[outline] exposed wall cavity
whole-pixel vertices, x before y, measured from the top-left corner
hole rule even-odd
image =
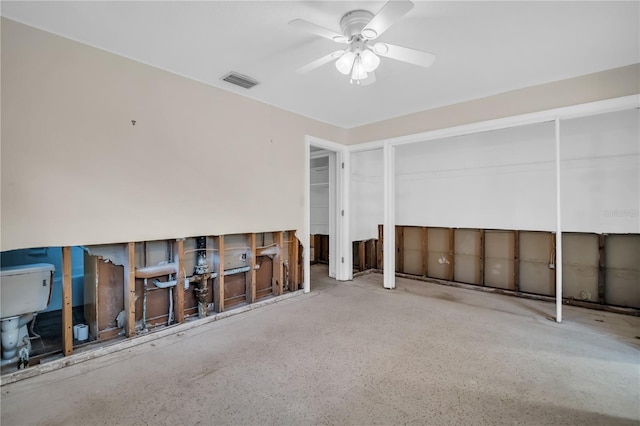
[[[115,265],[119,265],[121,266],[125,265],[127,260],[126,245],[124,244],[111,244],[107,245],[101,245],[85,246],[88,253],[93,256],[97,256],[102,257],[105,261],[109,261]]]
[[[542,231],[498,230],[405,226],[396,226],[396,272],[422,278],[430,278],[503,290],[511,294],[545,296],[555,296],[557,259],[556,254],[556,233]],[[580,303],[588,307],[603,306],[640,309],[640,263],[640,234],[563,233],[563,298],[572,303]],[[364,270],[360,260],[368,258],[367,246],[377,248],[377,270],[382,269],[383,243],[379,240],[354,242],[354,270]],[[382,224],[378,233],[382,236]]]

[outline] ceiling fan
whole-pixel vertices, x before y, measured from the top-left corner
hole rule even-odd
[[[334,41],[338,43],[348,44],[347,48],[330,53],[298,69],[297,73],[307,73],[334,60],[337,70],[344,75],[351,75],[351,83],[366,85],[375,82],[375,72],[380,62],[380,56],[406,62],[426,68],[432,65],[435,60],[435,55],[431,53],[399,46],[383,42],[373,42],[385,31],[414,7],[413,3],[408,0],[395,0],[387,2],[377,14],[364,10],[354,10],[345,14],[340,21],[341,34],[334,31],[301,19],[294,20],[288,23],[294,27]]]

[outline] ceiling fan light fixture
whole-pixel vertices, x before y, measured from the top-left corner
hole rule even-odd
[[[361,62],[366,72],[371,72],[375,71],[378,67],[380,63],[380,58],[375,54],[369,50],[365,50],[360,53]]]
[[[337,35],[332,38],[332,39],[334,42],[341,43],[346,43],[350,40],[349,39],[347,36],[341,35]]]
[[[357,55],[355,59],[352,71],[351,80],[355,80],[357,84],[360,84],[360,80],[366,79],[368,75],[363,63],[360,55]]]
[[[389,47],[386,44],[382,43],[377,43],[373,46],[373,50],[376,54],[380,55],[383,55],[387,53],[389,51]]]
[[[351,51],[349,51],[344,54],[337,60],[335,64],[338,71],[344,75],[348,75],[351,71],[354,65],[354,60],[356,59],[356,55]]]

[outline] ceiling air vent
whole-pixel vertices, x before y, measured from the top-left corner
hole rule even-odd
[[[230,83],[247,89],[251,88],[259,83],[253,79],[247,76],[240,74],[236,72],[231,72],[222,77],[222,81],[223,80]]]

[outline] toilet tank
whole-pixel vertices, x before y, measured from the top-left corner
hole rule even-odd
[[[45,309],[49,303],[51,295],[53,276],[55,269],[54,265],[43,263],[26,265],[13,266],[0,269],[0,318],[4,318],[21,315],[27,313],[34,313]]]

